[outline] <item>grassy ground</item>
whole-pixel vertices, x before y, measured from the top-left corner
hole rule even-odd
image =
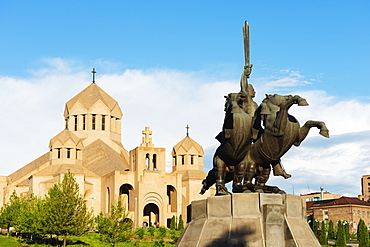
[[[9,238],[5,236],[1,235],[0,236],[0,247],[18,247],[22,246],[21,244],[17,242],[17,240],[13,238]]]
[[[169,237],[171,237],[170,231],[167,231],[166,234],[159,235],[160,233],[157,229],[152,231],[144,231],[143,234],[135,234],[131,239],[131,241],[116,244],[116,247],[157,247],[171,247],[176,245],[172,243]],[[59,245],[56,244],[56,238],[52,242],[48,239],[41,240],[37,243],[34,241],[29,241],[21,240],[15,236],[7,237],[4,235],[0,235],[0,247],[34,247],[57,246],[62,246],[62,238],[59,239]],[[94,247],[111,247],[108,243],[101,242],[100,239],[99,234],[95,233],[90,233],[80,236],[67,236],[67,246],[80,247],[85,247],[89,246]],[[180,236],[180,233],[176,233],[176,235]]]

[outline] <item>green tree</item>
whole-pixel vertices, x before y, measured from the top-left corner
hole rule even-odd
[[[337,235],[336,246],[341,247],[345,247],[346,245],[346,236],[344,231],[344,227],[342,221],[340,221],[342,220],[338,221],[337,231]]]
[[[170,226],[171,231],[172,230],[176,230],[177,226],[176,228],[176,219],[174,215],[173,216],[171,219]]]
[[[73,175],[68,170],[68,173],[64,175],[62,182],[54,185],[49,191],[45,198],[45,201],[43,209],[43,229],[44,233],[53,234],[64,237],[64,242],[63,246],[66,246],[66,239],[68,235],[81,235],[89,230],[92,222],[92,218],[91,213],[87,211],[87,208],[85,203],[79,192],[79,187]]]
[[[336,239],[335,238],[334,222],[331,220],[329,220],[328,233],[328,239],[332,240]]]
[[[359,247],[368,247],[369,245],[369,236],[367,227],[365,222],[363,221],[365,220],[360,219],[357,230],[357,239],[359,243]]]
[[[327,234],[326,227],[324,219],[321,224],[320,232],[319,241],[321,245],[327,245],[328,241],[327,238]]]
[[[17,212],[14,201],[18,198],[14,191],[14,193],[10,196],[9,202],[2,207],[0,213],[0,228],[7,229],[7,235],[9,235],[9,230],[14,224],[15,219]]]
[[[343,223],[345,235],[346,237],[346,241],[349,241],[350,240],[349,225],[348,221],[344,221]]]
[[[19,226],[21,222],[21,214],[22,205],[21,198],[16,195],[15,190],[10,197],[9,201],[2,209],[0,219],[0,223],[2,226],[2,228],[8,229],[8,234],[9,232],[9,228],[11,227],[15,228],[15,230],[18,234],[19,230]]]
[[[320,236],[318,234],[319,230],[319,223],[317,219],[313,219],[312,225],[312,229],[314,233],[317,238]]]
[[[182,218],[182,214],[180,214],[179,219],[177,230],[182,232],[184,229],[184,223]]]
[[[126,210],[122,205],[120,197],[116,205],[111,205],[111,215],[105,216],[101,213],[97,216],[96,221],[99,233],[102,241],[109,243],[111,246],[115,246],[116,243],[127,241],[133,235],[132,231],[133,225],[132,220],[128,218],[128,214]]]

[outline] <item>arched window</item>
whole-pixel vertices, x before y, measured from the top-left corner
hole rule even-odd
[[[182,161],[182,165],[186,164],[185,163],[185,156],[183,155],[181,155]]]
[[[120,194],[124,207],[125,205],[126,210],[133,211],[134,209],[134,199],[132,195],[133,191],[133,187],[129,184],[124,184],[120,187],[119,192],[119,196]]]
[[[171,185],[167,185],[167,191],[168,201],[168,205],[170,205],[171,211],[172,212],[176,212],[177,210],[177,193],[175,188]]]
[[[194,163],[194,155],[191,155],[191,165],[195,164]]]
[[[60,159],[61,157],[61,149],[59,148],[57,148],[57,158]]]
[[[71,148],[67,148],[67,158],[70,158],[71,154]]]
[[[148,152],[146,155],[146,170],[149,170],[150,168],[150,156]]]
[[[110,192],[109,187],[107,187],[106,202],[106,212],[109,213],[110,213],[111,207]]]

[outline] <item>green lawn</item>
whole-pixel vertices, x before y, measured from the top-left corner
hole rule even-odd
[[[110,245],[106,243],[101,242],[99,239],[99,234],[94,233],[91,233],[80,236],[67,236],[67,246],[80,247],[85,247],[89,246],[94,247],[110,247]],[[50,245],[39,244],[27,242],[21,242],[23,243],[18,242],[16,237],[7,237],[4,235],[0,235],[0,247],[39,247],[52,246]],[[120,243],[116,244],[116,247],[152,247],[156,246],[171,247],[176,244],[171,244],[165,242],[161,244],[157,243],[154,241],[146,242],[142,240],[134,241]],[[58,239],[61,241],[63,239]]]
[[[19,247],[23,246],[19,243],[17,241],[15,238],[9,238],[5,236],[1,235],[0,236],[0,247]]]

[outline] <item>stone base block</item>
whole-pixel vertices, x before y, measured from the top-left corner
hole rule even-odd
[[[292,195],[248,193],[249,194],[234,194],[225,196],[209,197],[206,199],[192,202],[191,207],[191,217],[185,229],[176,246],[181,247],[240,247],[244,246],[253,247],[312,247],[321,247],[306,221],[306,213],[305,202],[300,196]]]

